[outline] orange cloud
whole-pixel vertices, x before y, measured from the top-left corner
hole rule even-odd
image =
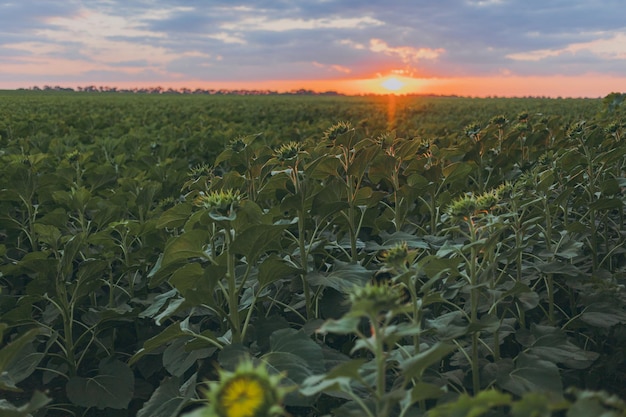
[[[343,66],[335,64],[336,65],[329,65],[320,63],[314,60],[313,65],[319,68],[321,68],[337,72],[348,74],[352,72],[350,68]]]
[[[421,60],[426,59],[431,60],[436,59],[446,51],[442,48],[433,49],[429,48],[415,48],[408,46],[390,47],[384,40],[374,38],[370,40],[370,44],[369,47],[370,51],[398,57],[406,64],[416,63]]]

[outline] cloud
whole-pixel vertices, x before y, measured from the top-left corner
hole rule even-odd
[[[24,53],[28,55],[47,55],[64,52],[66,48],[63,46],[55,43],[37,42],[20,42],[16,43],[3,44],[3,47],[15,50]]]
[[[380,39],[371,39],[369,45],[369,50],[373,52],[380,53],[387,55],[399,57],[403,63],[407,64],[416,63],[422,60],[432,60],[436,59],[446,51],[442,48],[433,49],[429,48],[417,48],[406,46],[391,47],[384,41]]]
[[[323,64],[316,61],[311,62],[315,67],[325,69],[330,71],[335,72],[346,74],[352,73],[351,69],[341,65],[333,64],[329,65],[327,64]]]
[[[223,42],[229,44],[239,44],[244,45],[248,43],[245,39],[236,35],[230,34],[226,32],[218,32],[220,33],[211,34],[207,35],[208,38],[215,39]]]
[[[239,0],[189,0],[174,2],[170,0],[79,0],[53,1],[22,0],[0,3],[0,72],[5,79],[23,80],[26,73],[34,80],[45,79],[48,70],[50,79],[72,81],[101,76],[101,81],[140,78],[169,80],[174,79],[239,81],[250,80],[368,77],[399,70],[425,77],[455,77],[508,75],[585,74],[590,72],[616,74],[625,72],[626,46],[626,3],[616,0],[440,0],[436,2],[396,0]]]
[[[328,29],[347,29],[364,28],[382,25],[385,23],[371,17],[366,16],[358,18],[347,18],[335,17],[316,19],[305,19],[301,18],[297,19],[273,19],[266,17],[249,17],[236,22],[222,24],[221,28],[227,30],[250,31],[266,31],[281,32],[297,30]]]
[[[601,59],[608,60],[626,60],[626,32],[612,34],[612,37],[599,39],[587,42],[574,43],[558,49],[542,49],[516,53],[507,55],[507,58],[518,61],[540,61],[548,58],[561,56],[567,54],[571,54],[575,55],[584,52],[590,53]]]

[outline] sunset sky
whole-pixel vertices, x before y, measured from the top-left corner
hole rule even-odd
[[[67,87],[98,85],[125,87],[158,86],[168,87],[290,90],[294,89],[333,90],[350,94],[388,92],[450,94],[477,96],[531,96],[601,97],[611,92],[626,92],[626,0],[238,0],[83,0],[0,0],[0,89],[52,85]]]

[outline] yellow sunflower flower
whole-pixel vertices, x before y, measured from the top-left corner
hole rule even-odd
[[[264,389],[261,383],[250,375],[243,375],[233,378],[222,386],[216,406],[224,417],[253,417],[257,415],[265,405],[265,400]]]
[[[210,404],[203,417],[262,417],[279,416],[284,414],[281,403],[286,392],[284,388],[278,387],[282,378],[279,374],[270,376],[264,366],[255,367],[251,362],[247,361],[239,365],[235,372],[220,371],[220,381],[211,383],[209,398]]]

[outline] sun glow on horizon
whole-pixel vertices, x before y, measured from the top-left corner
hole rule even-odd
[[[389,77],[384,80],[381,84],[382,87],[390,91],[397,91],[401,89],[405,84],[404,82],[395,77]]]

